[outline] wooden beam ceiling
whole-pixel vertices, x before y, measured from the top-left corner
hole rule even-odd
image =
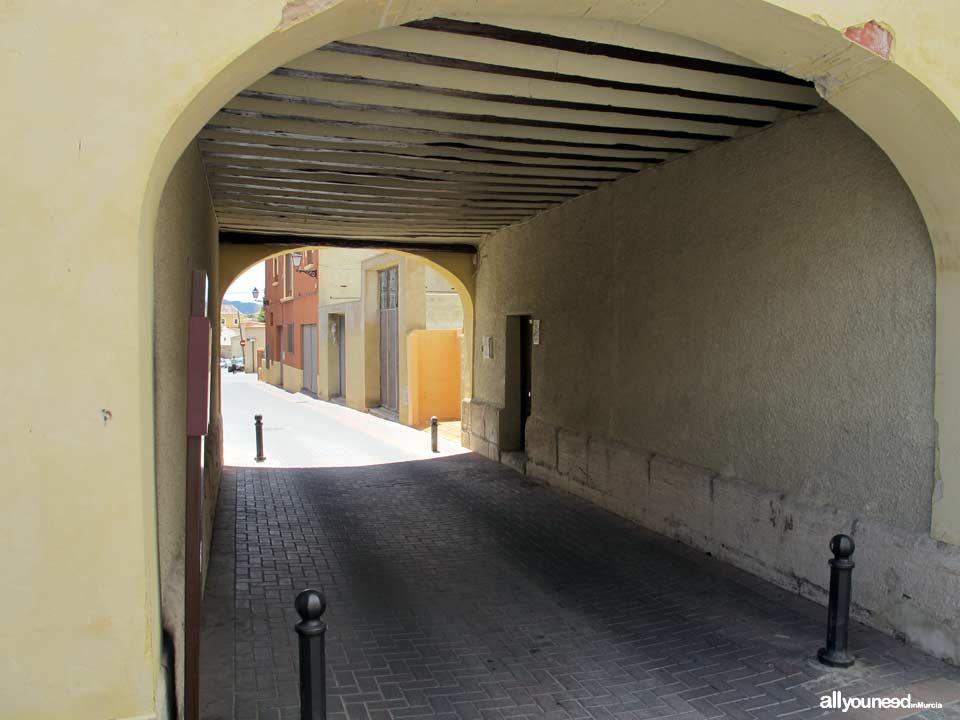
[[[340,240],[352,247],[363,243],[429,246],[474,245],[486,234],[528,218],[607,183],[712,144],[740,136],[817,105],[819,98],[810,84],[695,41],[642,28],[544,20],[468,21],[434,18],[327,45],[272,72],[234,98],[200,133],[199,140],[213,200],[225,238],[238,243],[238,234],[263,233],[274,239],[283,234]]]

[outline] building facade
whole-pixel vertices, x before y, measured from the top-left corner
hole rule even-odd
[[[410,426],[424,426],[434,415],[443,420],[458,420],[463,396],[462,367],[463,308],[459,295],[446,278],[422,261],[410,255],[332,248],[320,250],[320,307],[319,398],[340,402],[356,410],[368,410]]]
[[[306,391],[317,394],[317,357],[318,279],[316,274],[317,250],[307,250],[295,257],[296,253],[290,252],[265,260],[264,316],[265,320],[265,361],[259,371],[261,379],[292,392]]]

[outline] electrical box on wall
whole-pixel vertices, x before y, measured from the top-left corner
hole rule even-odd
[[[484,359],[492,359],[493,355],[493,340],[492,336],[482,336],[481,341],[481,354]]]

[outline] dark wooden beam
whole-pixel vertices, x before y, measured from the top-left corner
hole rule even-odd
[[[238,93],[238,97],[297,105],[302,105],[365,113],[370,112],[493,125],[506,125],[618,135],[713,141],[721,141],[733,137],[728,134],[693,132],[674,130],[613,126],[546,120],[535,118],[511,117],[499,115],[432,110],[415,107],[400,107],[327,99],[254,90],[245,90]]]
[[[307,246],[394,250],[444,252],[475,254],[477,250],[476,245],[455,243],[395,241],[379,239],[347,238],[271,233],[248,232],[221,230],[219,234],[219,240],[221,244],[262,245],[285,247],[302,247]]]
[[[344,42],[334,42],[322,47],[319,51],[336,52],[416,64],[492,74],[621,90],[679,97],[717,102],[775,108],[800,112],[812,109],[815,105],[762,97],[733,95],[673,86],[665,86],[585,76],[452,58],[411,51],[404,51]]]
[[[396,152],[397,156],[410,157],[439,158],[446,157],[418,153],[417,151],[435,151],[439,149],[453,149],[492,155],[534,158],[538,159],[577,160],[596,162],[610,162],[641,163],[650,162],[650,158],[581,152],[571,153],[552,151],[517,150],[462,142],[445,141],[423,142],[408,142],[389,140],[379,140],[294,132],[276,129],[255,128],[209,123],[201,133],[201,139],[205,131],[266,138],[289,139],[344,146],[341,152],[382,152],[386,149],[397,151],[406,150],[415,151],[407,153]],[[672,148],[657,148],[654,152],[665,154],[682,154],[689,151]]]
[[[425,177],[409,174],[369,171],[365,172],[323,167],[310,168],[286,167],[276,167],[268,165],[253,165],[234,162],[215,162],[221,158],[210,155],[203,155],[208,172],[221,168],[236,170],[250,170],[315,177],[338,175],[350,177],[357,177],[389,179],[414,183],[418,182],[430,184],[445,183],[451,186],[460,185],[483,185],[502,188],[572,189],[584,192],[595,189],[600,184],[615,178],[605,178],[593,181],[584,177],[583,182],[575,183],[565,178],[533,178],[541,182],[510,182],[512,176],[503,176],[498,180],[470,180],[464,178],[479,175],[475,173],[464,173],[464,177]],[[298,161],[286,161],[294,164]]]
[[[724,115],[675,111],[554,99],[491,93],[356,76],[280,67],[273,71],[273,75],[317,82],[339,83],[344,84],[414,92],[478,101],[588,112],[611,113],[631,116],[669,119],[710,124],[719,124],[750,127],[765,127],[770,121]]]
[[[440,204],[433,202],[421,202],[397,200],[392,198],[358,199],[352,196],[339,197],[311,196],[302,193],[264,189],[235,188],[221,184],[211,183],[214,199],[229,198],[245,199],[259,202],[268,201],[291,202],[319,207],[351,207],[377,209],[388,209],[419,214],[436,211],[440,211],[452,214],[464,213],[464,217],[477,216],[527,215],[550,203],[542,203],[535,206],[477,206],[462,202],[453,204]]]
[[[404,154],[368,149],[340,149],[308,147],[275,143],[251,142],[205,138],[201,136],[200,141],[204,145],[227,148],[238,148],[243,151],[253,153],[258,150],[269,151],[276,150],[301,153],[308,155],[345,155],[349,157],[353,155],[381,157],[408,160],[421,160],[444,164],[454,164],[461,165],[466,163],[523,169],[527,168],[624,173],[636,172],[639,168],[623,166],[573,165],[486,159],[465,156]],[[623,162],[640,165],[658,164],[663,161],[658,158],[639,158]],[[370,167],[362,163],[348,163],[361,167]]]
[[[241,192],[245,194],[269,197],[290,197],[330,202],[343,202],[361,204],[386,204],[399,206],[422,207],[509,209],[550,206],[561,202],[557,200],[540,199],[476,198],[468,195],[448,197],[433,196],[429,197],[402,194],[394,192],[373,193],[369,192],[360,192],[354,187],[330,190],[319,190],[280,183],[272,184],[267,183],[237,182],[230,179],[212,177],[208,179],[211,190],[219,192]]]
[[[471,176],[503,179],[522,178],[530,180],[548,181],[552,179],[599,183],[615,179],[612,177],[583,175],[575,171],[569,171],[573,174],[560,174],[522,173],[516,169],[499,172],[492,170],[454,169],[447,167],[421,167],[414,165],[393,165],[323,160],[317,159],[272,156],[265,148],[256,153],[251,151],[243,152],[239,149],[233,152],[200,148],[204,158],[235,160],[258,163],[281,163],[298,166],[300,170],[309,172],[314,169],[336,172],[352,172],[354,168],[364,171],[381,173],[380,171],[411,173],[444,177]],[[623,168],[613,169],[589,167],[582,172],[608,173],[614,177],[635,172],[636,168]],[[460,165],[467,165],[469,161],[461,160]]]
[[[408,22],[405,26],[420,29],[465,35],[574,53],[606,57],[633,62],[653,64],[689,70],[741,77],[768,82],[809,87],[812,83],[768,68],[746,66],[732,63],[646,50],[537,32],[482,23],[440,18]]]
[[[290,122],[306,123],[316,126],[384,132],[398,132],[464,140],[478,140],[509,144],[522,144],[561,147],[589,148],[684,153],[689,152],[692,148],[669,147],[661,147],[620,142],[610,143],[573,140],[562,140],[533,137],[509,136],[462,132],[412,126],[392,125],[325,118],[287,113],[231,107],[227,106],[221,109],[221,113],[243,117]]]
[[[530,196],[539,198],[548,197],[563,199],[571,198],[595,188],[595,186],[560,186],[554,185],[538,190],[518,190],[514,188],[523,186],[498,184],[492,185],[483,182],[471,183],[445,180],[429,181],[423,186],[412,185],[402,180],[393,185],[385,183],[393,180],[388,176],[368,176],[377,179],[372,183],[364,183],[353,180],[338,179],[334,180],[317,177],[315,173],[301,173],[280,168],[247,168],[229,165],[208,167],[208,177],[212,179],[223,178],[284,183],[291,183],[297,186],[352,189],[365,190],[373,189],[398,190],[432,196],[439,193],[440,196],[463,197],[489,196],[495,200],[505,195],[510,198]],[[496,187],[510,187],[511,189],[497,190]]]

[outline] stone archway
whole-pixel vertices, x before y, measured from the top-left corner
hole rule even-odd
[[[205,88],[191,98],[170,128],[160,147],[148,187],[143,227],[148,228],[155,197],[174,159],[215,111],[239,90],[280,64],[327,42],[422,18],[440,15],[457,18],[494,14],[551,16],[637,24],[703,41],[772,68],[815,82],[819,91],[874,139],[893,161],[912,190],[925,217],[937,259],[937,330],[936,415],[939,431],[938,480],[934,495],[932,534],[936,539],[960,543],[960,444],[950,441],[960,436],[960,384],[952,369],[960,358],[960,331],[951,320],[960,299],[960,276],[955,269],[960,258],[960,214],[952,200],[951,188],[956,186],[956,158],[960,150],[960,123],[942,100],[959,99],[959,91],[913,48],[894,46],[899,24],[890,18],[874,18],[872,3],[865,2],[836,15],[799,14],[798,3],[741,0],[735,10],[694,0],[653,3],[606,2],[590,7],[586,14],[579,3],[514,2],[507,7],[495,2],[476,4],[453,0],[399,8],[351,0],[335,4],[287,3],[278,26],[238,55],[228,66],[205,79]]]

